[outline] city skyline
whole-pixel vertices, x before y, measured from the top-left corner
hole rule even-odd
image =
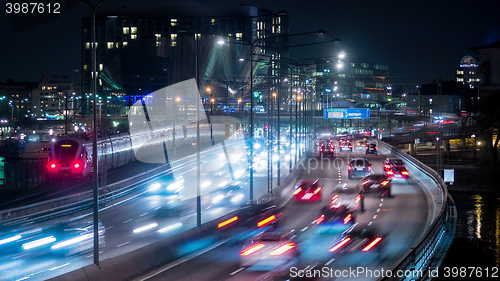
[[[357,5],[324,1],[316,1],[305,5],[297,1],[267,1],[253,0],[246,4],[275,11],[284,10],[290,14],[290,32],[303,32],[322,29],[327,31],[326,38],[341,38],[338,50],[327,49],[321,45],[290,50],[290,57],[297,60],[314,56],[327,56],[343,51],[351,59],[361,58],[365,61],[389,65],[389,76],[401,77],[405,84],[417,84],[432,82],[432,78],[445,80],[454,79],[454,72],[462,57],[469,55],[480,57],[471,48],[491,43],[500,40],[500,21],[494,17],[494,8],[490,1],[478,1],[473,6],[464,1],[455,1],[451,5],[443,2],[435,3],[431,1],[406,1],[405,3],[391,4],[387,1],[373,3],[369,1],[358,1]],[[10,78],[16,81],[37,81],[46,75],[71,75],[72,70],[77,69],[81,70],[81,18],[89,15],[89,9],[85,4],[79,3],[72,10],[56,19],[33,28],[14,33],[7,28],[2,35],[6,43],[0,46],[0,52],[4,54],[0,59],[0,65],[7,66],[0,69],[0,82]],[[115,7],[119,5],[138,6],[137,1],[126,1],[118,2],[111,0],[101,5],[105,7]],[[180,5],[185,6],[202,5],[203,1],[191,0],[189,1],[169,1],[168,6]],[[240,5],[233,1],[225,0],[211,1],[211,5]],[[301,44],[305,38],[290,38],[290,45]],[[5,12],[0,18],[0,25],[8,24]],[[161,5],[160,1],[146,1],[146,6]],[[462,12],[466,6],[466,13]]]

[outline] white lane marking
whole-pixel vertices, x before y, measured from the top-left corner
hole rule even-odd
[[[146,277],[141,277],[133,280],[136,281],[142,281],[147,280],[170,269],[177,266],[178,265],[183,263],[212,250],[227,242],[230,239],[225,239],[219,243],[203,250],[199,252],[192,254],[181,260],[167,265],[163,268],[162,268],[157,271],[145,276]]]
[[[311,224],[315,224],[316,222],[316,220],[315,220],[311,222]]]
[[[246,268],[244,267],[242,267],[237,270],[229,274],[232,276],[240,272]]]
[[[29,253],[25,253],[27,254],[24,254],[11,258],[14,259],[20,258],[24,256],[29,255]]]
[[[113,227],[115,226],[110,226],[106,228],[104,229],[107,230],[114,228]]]
[[[70,263],[67,263],[62,265],[49,269],[49,271],[51,271],[64,267],[68,265],[70,265]]]
[[[380,208],[379,210],[378,208],[376,212],[380,212]]]
[[[381,201],[384,201],[383,197],[382,199],[381,197]]]
[[[377,215],[374,215],[372,219],[376,219],[377,217]]]
[[[129,222],[133,220],[134,219],[130,219],[128,220],[127,220],[123,222],[124,224]]]
[[[141,215],[140,216],[140,217],[144,216],[148,214],[148,212],[145,213]]]
[[[333,258],[331,259],[326,263],[324,264],[327,266],[328,266],[336,259]]]
[[[130,243],[128,240],[127,242],[120,244],[116,246],[117,248],[125,245]]]
[[[373,221],[370,221],[368,224],[368,226],[372,225],[373,223]]]
[[[211,208],[213,206],[211,205],[206,208],[207,210]]]
[[[31,278],[29,276],[19,279],[15,280],[18,281],[25,280]]]
[[[382,203],[380,203],[379,206],[380,207],[384,204]]]
[[[93,256],[93,254],[86,256],[86,258],[92,258]],[[104,251],[100,251],[99,254],[105,253],[104,252]]]
[[[303,232],[309,228],[307,227],[305,227],[300,231]]]

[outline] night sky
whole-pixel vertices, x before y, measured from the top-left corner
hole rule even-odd
[[[202,1],[198,0],[160,1],[142,1],[149,6],[161,5],[174,6],[178,5],[189,6],[207,3],[214,5],[230,5],[249,4],[274,11],[285,10],[289,12],[290,26],[290,33],[306,32],[323,29],[327,31],[326,39],[340,38],[342,42],[336,46],[337,50],[320,45],[312,47],[296,48],[290,50],[290,57],[296,60],[320,56],[328,56],[343,51],[350,57],[389,65],[389,76],[404,76],[408,81],[408,85],[426,83],[430,79],[454,79],[454,72],[462,57],[466,55],[479,56],[470,48],[491,43],[500,40],[500,0],[478,0],[474,1],[458,0],[417,0],[391,1],[387,0],[371,1],[367,0],[341,1],[248,0],[244,2],[227,0]],[[4,0],[0,16],[0,34],[0,82],[10,78],[16,81],[39,81],[42,75],[71,75],[71,69],[81,69],[81,17],[90,15],[88,6],[79,2],[75,8],[57,19],[28,30],[13,33],[7,20],[4,3],[10,1]],[[139,5],[138,1],[128,1],[110,0],[101,6],[110,7],[126,5],[130,7]],[[310,37],[290,38],[290,45],[302,44],[314,39]]]

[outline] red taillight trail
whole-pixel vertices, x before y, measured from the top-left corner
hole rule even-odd
[[[288,243],[276,249],[271,252],[270,251],[270,255],[277,256],[275,255],[280,255],[294,248],[297,245],[294,243]]]
[[[261,243],[253,245],[252,246],[248,248],[241,251],[240,254],[240,255],[245,256],[249,255],[265,247],[265,245]]]
[[[273,215],[269,217],[259,222],[258,222],[257,226],[260,227],[264,226],[270,223],[275,221],[277,216]]]
[[[381,242],[379,241],[383,239],[380,237],[378,237],[376,238],[368,245],[364,248],[363,249],[362,251],[366,251],[365,252],[369,250],[379,242]]]
[[[333,252],[344,245],[345,244],[351,240],[351,238],[347,237],[345,238],[329,250],[329,252]]]

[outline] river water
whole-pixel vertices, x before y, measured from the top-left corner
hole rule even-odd
[[[500,277],[500,245],[500,193],[474,193],[450,192],[456,204],[458,217],[456,236],[449,254],[444,264],[444,267],[480,267],[483,273],[489,267],[490,273],[493,266],[498,268],[496,276]],[[451,278],[455,280],[479,280],[484,278],[479,278],[472,273],[471,276],[460,278]]]

